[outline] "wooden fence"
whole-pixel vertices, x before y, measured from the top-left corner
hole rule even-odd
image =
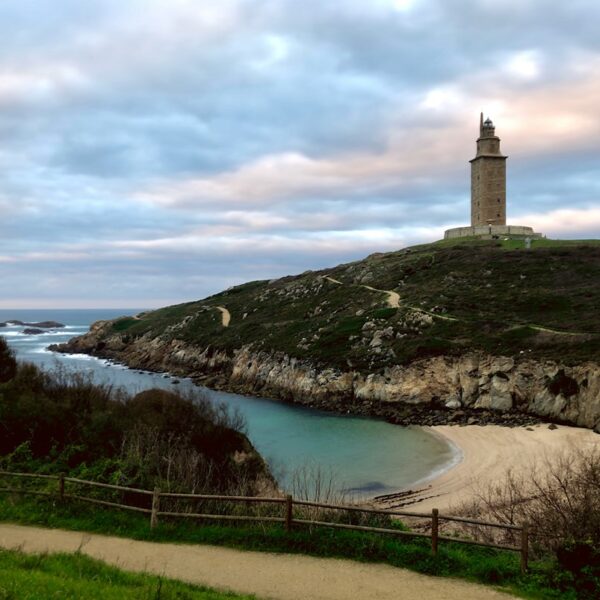
[[[528,566],[529,544],[529,526],[489,522],[440,514],[438,509],[433,509],[431,513],[364,508],[357,506],[336,505],[293,499],[291,495],[283,497],[258,497],[194,494],[162,492],[156,487],[153,491],[84,480],[58,475],[46,475],[0,471],[0,477],[15,478],[21,480],[40,480],[57,482],[55,488],[38,490],[13,486],[0,487],[0,492],[53,497],[60,501],[73,500],[148,514],[151,528],[156,527],[161,517],[211,520],[248,521],[267,523],[281,523],[288,532],[296,526],[316,526],[352,530],[397,536],[430,538],[432,554],[436,556],[440,540],[518,552],[521,558],[521,572],[526,573]],[[306,518],[302,511],[310,508],[325,511],[341,511],[348,514],[358,514],[385,517],[405,517],[426,519],[430,521],[430,534],[387,527],[376,527],[349,523],[325,521]],[[280,515],[219,514],[214,512],[181,512],[161,510],[162,499],[172,499],[194,501],[208,501],[220,503],[240,503],[245,505],[260,504],[279,507]],[[520,545],[506,545],[440,535],[440,521],[509,530],[519,534]],[[146,497],[147,507],[120,503],[74,493],[67,493],[66,484],[109,490]]]

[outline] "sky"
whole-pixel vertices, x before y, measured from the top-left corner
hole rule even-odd
[[[249,280],[273,278],[359,259],[369,254],[440,239],[445,228],[469,224],[469,160],[474,156],[480,112],[492,118],[508,159],[507,214],[510,224],[528,225],[553,238],[600,238],[600,2],[592,0],[264,0],[1,0],[0,5],[0,308],[153,307],[197,299]]]

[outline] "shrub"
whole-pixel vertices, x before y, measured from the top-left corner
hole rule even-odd
[[[504,479],[479,492],[476,500],[462,507],[462,513],[512,524],[528,523],[531,531],[532,549],[537,556],[552,555],[560,567],[572,575],[569,579],[575,586],[581,598],[597,598],[600,587],[600,450],[577,451],[546,457],[542,464],[533,464],[527,474],[519,475],[509,471]],[[490,532],[478,531],[481,537],[497,535]],[[516,539],[504,540],[514,544]]]
[[[0,337],[0,383],[4,383],[14,378],[17,368],[17,364],[13,353],[3,337]]]
[[[178,394],[161,390],[147,390],[132,397],[122,390],[106,385],[95,385],[89,376],[59,370],[44,373],[32,365],[19,365],[12,380],[4,384],[0,398],[0,469],[21,471],[65,472],[85,479],[108,480],[121,485],[151,488],[157,485],[165,491],[185,491],[251,494],[256,493],[256,486],[271,481],[265,463],[252,446],[244,433],[245,425],[241,416],[197,394],[184,397]]]

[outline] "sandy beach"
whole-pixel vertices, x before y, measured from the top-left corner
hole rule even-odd
[[[517,473],[530,472],[535,463],[537,469],[542,468],[544,458],[577,448],[600,448],[600,435],[590,430],[559,425],[557,429],[550,429],[546,423],[529,427],[510,428],[496,425],[476,426],[438,426],[429,428],[432,432],[445,438],[457,447],[462,454],[462,458],[458,464],[442,474],[420,486],[421,492],[414,496],[415,503],[411,508],[428,511],[437,508],[448,513],[456,506],[468,500],[475,495],[477,490],[503,478],[509,468]]]

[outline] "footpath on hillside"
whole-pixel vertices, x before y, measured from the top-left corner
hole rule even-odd
[[[229,327],[229,326],[231,319],[231,315],[230,311],[226,308],[221,306],[216,306],[215,308],[221,312],[222,316],[222,323],[223,327]]]
[[[212,546],[146,542],[102,535],[5,524],[0,524],[0,547],[31,553],[79,552],[129,571],[146,572],[199,585],[246,594],[255,594],[258,599],[299,600],[413,600],[417,598],[432,600],[505,600],[514,597],[487,587],[454,579],[432,577],[381,564],[367,564],[347,560],[316,558],[307,556],[244,551]]]

